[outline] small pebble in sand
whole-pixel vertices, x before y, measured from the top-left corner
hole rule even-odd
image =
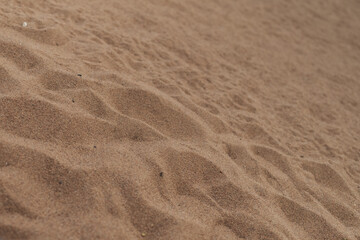
[[[75,101],[73,98],[72,100],[73,104]]]
[[[160,174],[160,177],[163,177],[163,172],[160,172],[159,176]]]
[[[27,22],[23,22],[22,26],[25,27],[27,27],[28,23],[27,25]]]
[[[141,233],[141,236],[144,237],[147,235],[145,233]]]
[[[62,183],[62,181],[59,181],[60,186]]]
[[[82,77],[82,74],[77,74],[77,76]]]
[[[93,147],[96,148],[96,146]]]

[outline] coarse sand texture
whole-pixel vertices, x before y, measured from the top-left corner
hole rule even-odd
[[[30,1],[0,0],[0,239],[89,240],[93,239],[216,240],[360,240],[360,0],[130,0],[36,0]]]

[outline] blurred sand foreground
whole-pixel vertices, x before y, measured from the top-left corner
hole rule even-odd
[[[237,239],[360,240],[360,0],[273,0],[269,1],[251,0],[144,0],[10,1],[0,0],[0,239]]]

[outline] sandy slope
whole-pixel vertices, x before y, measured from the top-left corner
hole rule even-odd
[[[360,239],[360,2],[356,0],[302,1],[275,0],[271,1],[250,0],[212,1],[183,0],[143,0],[11,1],[0,0],[0,239],[278,239]],[[28,27],[21,27],[24,21],[28,22]]]

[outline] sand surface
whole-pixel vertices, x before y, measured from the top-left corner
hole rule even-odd
[[[0,239],[237,239],[360,240],[360,0],[268,0],[181,0],[64,0],[0,1]]]

